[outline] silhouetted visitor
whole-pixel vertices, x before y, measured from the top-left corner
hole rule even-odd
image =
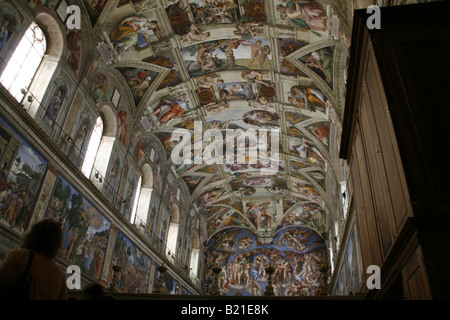
[[[12,289],[27,267],[28,262],[31,262],[29,270],[31,274],[31,280],[29,288],[29,299],[34,300],[52,300],[67,299],[66,278],[61,268],[53,261],[62,243],[62,230],[59,223],[51,219],[45,219],[34,224],[32,228],[25,233],[22,240],[21,248],[12,250],[0,264],[0,296],[6,295],[6,299],[14,298],[12,295],[8,296],[8,292]]]

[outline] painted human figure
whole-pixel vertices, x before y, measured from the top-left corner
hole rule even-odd
[[[268,205],[271,203],[269,202],[264,202],[260,205],[261,209],[260,212],[262,217],[268,218],[269,224],[269,228],[272,229],[273,225],[273,215],[268,212]]]
[[[271,127],[269,128],[279,127],[279,115],[276,113],[272,113],[267,111],[261,110],[253,110],[248,112],[243,115],[242,119],[246,124],[258,126],[263,127]]]
[[[57,88],[55,95],[52,97],[50,102],[47,108],[47,113],[46,111],[47,116],[47,120],[51,123],[51,127],[53,128],[62,105],[62,99],[63,99],[61,90]]]
[[[81,53],[81,47],[80,43],[81,39],[81,32],[75,32],[71,31],[67,36],[67,47],[70,53],[70,54],[67,60],[69,65],[75,73],[78,73],[80,65]]]
[[[258,40],[254,43],[249,44],[247,43],[241,42],[241,45],[246,46],[250,46],[251,48],[251,57],[247,65],[247,66],[249,69],[253,62],[258,61],[260,54],[261,50],[263,50],[262,41],[260,40]]]
[[[263,97],[264,96],[260,96],[253,100],[248,100],[248,105],[253,108],[258,109],[262,109],[267,110],[268,108],[267,102],[268,104],[267,98]]]
[[[91,94],[93,97],[96,103],[99,103],[108,99],[108,94],[107,79],[105,75],[101,73],[93,83],[91,89]]]
[[[261,84],[265,86],[269,86],[269,84],[268,84],[262,80],[263,75],[267,72],[263,72],[255,70],[250,70],[248,71],[244,71],[241,73],[241,77],[245,80],[250,83],[257,83]]]
[[[294,105],[302,109],[306,109],[307,107],[307,100],[306,95],[303,89],[298,86],[295,86],[291,88],[290,92],[290,96],[288,97],[288,101]]]
[[[254,219],[254,221],[256,224],[257,229],[260,229],[260,212],[257,204],[253,204],[253,206],[249,201],[246,205],[248,209],[247,211],[247,215],[251,218],[249,219]]]
[[[325,22],[326,20],[326,16],[325,12],[320,3],[313,0],[289,0],[285,5],[281,4],[277,5],[277,11],[279,11],[281,19],[286,21],[288,23],[293,25],[298,28],[305,29],[309,29],[313,31],[324,31],[326,28]]]
[[[117,55],[120,55],[135,45],[142,47],[147,46],[152,40],[149,35],[154,34],[159,39],[164,37],[163,33],[159,26],[158,22],[156,20],[148,21],[147,17],[137,16],[131,16],[122,20],[118,26],[111,31],[110,38],[114,45]]]
[[[201,88],[212,89],[212,86],[216,84],[224,83],[224,80],[220,78],[220,76],[216,74],[211,73],[209,74],[201,76],[203,77],[197,78],[198,82],[198,87]]]
[[[319,51],[320,52],[315,51],[313,52],[305,58],[306,65],[308,66],[319,70],[322,71],[325,76],[325,80],[327,83],[331,83],[333,79],[333,75],[332,68],[333,63],[331,55],[323,50]]]
[[[9,20],[6,19],[1,22],[0,31],[0,51],[5,47],[10,35],[9,29]]]
[[[204,55],[212,51],[216,48],[220,46],[220,44],[213,43],[211,44],[201,43],[198,48],[197,52],[196,59],[199,63],[202,70],[203,71],[204,66],[205,62],[205,58]]]
[[[203,41],[210,36],[210,32],[203,32],[196,27],[195,24],[191,23],[189,31],[181,40],[184,41],[188,40],[199,41]]]
[[[258,296],[260,295],[262,291],[261,287],[257,281],[252,278],[250,281],[248,286],[252,296]]]
[[[217,113],[222,111],[230,107],[229,103],[226,101],[216,102],[214,101],[204,106],[207,111],[213,113]]]
[[[161,123],[166,123],[172,119],[179,116],[185,112],[188,108],[187,99],[185,96],[180,96],[173,100],[165,99],[163,100],[163,104],[156,108],[152,114],[157,115],[158,119]]]
[[[226,61],[226,66],[230,67],[234,67],[235,65],[235,60],[236,60],[233,49],[237,49],[239,47],[240,43],[241,40],[235,39],[230,40],[226,39],[228,40],[219,40],[219,42],[220,46],[218,48],[224,53]]]
[[[217,8],[217,12],[215,13],[210,12],[210,14],[216,17],[216,19],[217,23],[228,24],[232,23],[234,21],[227,15],[226,8]]]
[[[266,61],[268,66],[270,69],[270,63],[269,56],[271,52],[270,47],[267,45],[266,44],[260,52],[258,61],[261,68],[263,68],[264,65]]]
[[[213,52],[211,51],[209,52],[204,54],[203,57],[203,66],[201,67],[202,71],[211,71],[215,69],[216,68],[216,64],[213,57]]]
[[[312,128],[312,131],[316,137],[320,140],[325,144],[328,145],[328,139],[330,132],[330,130],[328,126],[324,125],[320,126],[317,126]]]
[[[243,20],[241,20],[236,27],[237,31],[236,29],[234,32],[235,35],[244,36],[248,33],[249,34],[253,37],[254,37],[258,34],[257,33],[255,28],[262,25],[261,23],[253,22],[248,22],[244,23]]]
[[[127,122],[126,124],[127,118],[127,112],[125,111],[120,111],[118,114],[119,125],[120,129],[120,133],[119,138],[122,142],[124,146],[126,146],[127,134]]]
[[[151,72],[150,70],[146,70],[142,69],[137,72],[137,75],[131,78],[127,81],[130,86],[131,89],[134,97],[136,98],[140,98],[144,95],[146,90],[150,85],[152,81]]]

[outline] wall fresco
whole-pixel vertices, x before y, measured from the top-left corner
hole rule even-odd
[[[27,229],[30,223],[33,211],[47,168],[47,161],[34,150],[34,148],[0,117],[0,163],[1,167],[0,178],[0,223],[4,226],[20,233]]]
[[[99,280],[102,272],[111,225],[109,221],[77,190],[65,179],[59,175],[56,181],[52,196],[44,218],[50,218],[54,219],[60,223],[63,229],[63,245],[60,253],[60,257],[69,263],[79,266],[82,272],[86,273],[94,279]]]
[[[272,278],[275,296],[313,296],[321,294],[324,285],[325,275],[319,270],[327,264],[327,251],[324,241],[312,230],[302,227],[289,227],[280,231],[273,239],[272,244],[260,244],[254,233],[246,229],[236,228],[227,229],[216,234],[210,239],[206,256],[206,280],[211,287],[213,276],[212,267],[219,266],[222,270],[219,275],[219,288],[222,295],[233,296],[241,295],[246,296],[262,296],[266,289],[268,277],[265,268],[271,265],[275,268]]]

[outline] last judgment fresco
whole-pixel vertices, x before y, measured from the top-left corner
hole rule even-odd
[[[211,290],[214,275],[212,268],[217,267],[221,268],[219,275],[219,288],[221,295],[234,296],[263,296],[268,283],[268,275],[265,269],[271,265],[274,269],[272,276],[272,283],[275,296],[316,296],[321,294],[324,288],[326,276],[322,271],[327,267],[327,253],[324,241],[316,232],[304,227],[289,227],[278,232],[270,244],[261,244],[255,234],[249,230],[238,228],[227,229],[214,235],[209,242],[206,263],[206,280]]]

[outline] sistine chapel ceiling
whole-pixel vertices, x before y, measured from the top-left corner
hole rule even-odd
[[[348,56],[351,14],[349,1],[249,0],[121,0],[87,1],[83,3],[89,15],[91,30],[82,30],[84,49],[94,53],[85,64],[87,71],[83,79],[96,103],[100,103],[112,94],[122,120],[133,134],[120,136],[124,145],[131,147],[137,158],[147,155],[144,144],[135,144],[141,135],[148,131],[161,142],[165,150],[165,156],[172,165],[172,172],[185,182],[191,196],[187,206],[200,214],[205,219],[208,238],[222,230],[237,227],[252,230],[261,243],[269,243],[280,229],[292,226],[307,226],[325,238],[330,222],[330,215],[335,209],[339,170],[338,149],[345,92],[345,73]],[[269,144],[269,148],[278,159],[275,170],[268,174],[263,174],[264,163],[231,163],[224,161],[216,163],[172,163],[171,155],[177,141],[171,138],[176,129],[196,130],[199,123],[203,131],[214,128],[225,134],[230,129],[269,131],[268,142],[273,134],[278,136],[277,148]],[[252,217],[250,211],[256,208],[266,213],[258,219]],[[121,103],[125,94],[134,105],[125,108]],[[124,89],[116,97],[116,87]],[[141,124],[143,119],[147,125],[144,130]]]

